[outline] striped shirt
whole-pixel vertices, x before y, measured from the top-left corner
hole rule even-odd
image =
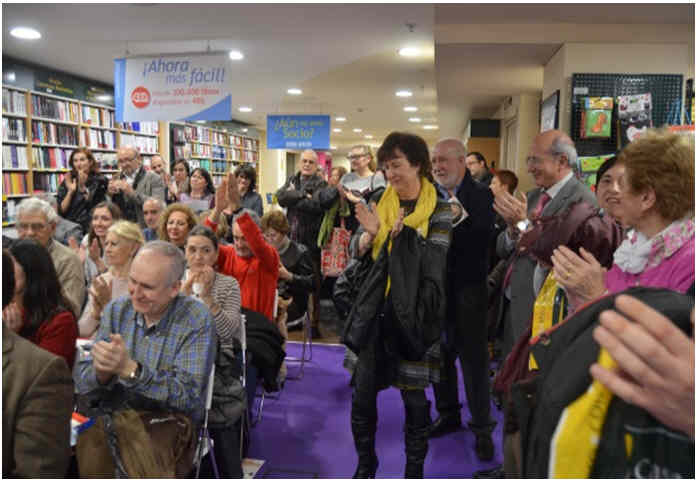
[[[222,345],[232,345],[233,338],[237,338],[241,340],[241,298],[239,285],[236,278],[216,272],[212,287],[212,295],[214,302],[220,306],[218,314],[213,316],[218,339],[219,339]]]
[[[102,314],[97,339],[109,339],[112,332],[121,335],[131,358],[142,366],[141,375],[134,381],[119,379],[116,375],[105,386],[98,383],[91,359],[80,362],[74,372],[77,393],[84,394],[100,389],[113,390],[118,384],[129,393],[155,402],[164,408],[183,412],[190,415],[196,421],[200,420],[203,413],[208,376],[215,357],[216,341],[214,322],[207,307],[193,298],[179,294],[170,304],[167,311],[158,323],[148,328],[142,315],[134,310],[130,297],[122,297],[109,303]]]

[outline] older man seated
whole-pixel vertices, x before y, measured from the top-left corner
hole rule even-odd
[[[20,239],[32,238],[47,249],[53,261],[65,297],[71,304],[71,308],[76,317],[80,316],[86,293],[85,280],[83,266],[78,256],[68,247],[56,241],[53,237],[57,222],[59,217],[53,207],[45,201],[35,197],[31,197],[22,201],[18,207],[17,230]]]
[[[165,470],[138,471],[139,476],[155,475],[186,474],[182,467],[190,464],[192,452],[182,446],[192,445],[193,431],[190,424],[200,422],[204,410],[205,392],[209,373],[214,360],[216,341],[214,321],[208,308],[196,299],[180,294],[181,280],[185,270],[185,260],[179,249],[168,242],[152,241],[143,246],[133,261],[129,275],[129,295],[115,300],[108,304],[102,314],[96,342],[91,350],[91,359],[79,362],[74,374],[78,393],[87,395],[86,414],[97,415],[113,412],[113,431],[109,420],[99,423],[81,436],[77,446],[78,463],[81,476],[105,474],[114,476],[114,463],[118,472],[119,461],[114,462],[109,448],[96,449],[95,445],[105,444],[104,436],[125,428],[127,432],[142,440],[144,429],[153,442],[137,442],[139,451],[128,453],[124,442],[119,442],[124,467],[129,470],[128,459],[136,458],[144,463],[148,455],[165,456]],[[143,421],[143,429],[138,421],[143,412],[169,412],[156,422]],[[119,419],[129,419],[119,424]]]

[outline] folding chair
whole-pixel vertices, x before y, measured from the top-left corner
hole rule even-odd
[[[312,315],[311,309],[313,309],[313,294],[310,294],[308,301],[308,307],[306,311],[303,315],[303,339],[301,357],[286,357],[285,360],[288,363],[299,363],[299,368],[296,374],[292,376],[288,373],[285,379],[294,380],[298,380],[303,378],[304,374],[304,366],[306,362],[310,362],[312,359],[313,340],[312,335],[311,321]]]
[[[214,384],[215,364],[213,364],[211,370],[206,391],[206,395],[204,415],[204,421],[199,431],[198,442],[195,457],[195,461],[196,473],[195,478],[199,479],[202,458],[209,453],[214,473],[216,479],[220,478],[213,448],[213,444],[208,427],[208,420],[209,412],[211,408]]]

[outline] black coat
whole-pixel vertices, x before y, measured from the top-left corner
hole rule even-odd
[[[456,197],[468,213],[468,217],[457,225],[453,230],[453,236],[448,254],[448,283],[454,286],[459,286],[474,283],[485,284],[489,270],[488,259],[494,225],[493,194],[489,188],[474,180],[467,169]]]
[[[359,352],[378,318],[382,319],[381,331],[401,360],[420,361],[427,351],[440,337],[442,323],[446,314],[445,285],[446,254],[444,246],[434,244],[419,236],[414,229],[404,226],[402,232],[393,240],[392,251],[387,255],[386,241],[377,259],[361,283],[361,287],[347,321],[343,342],[355,352]],[[385,289],[388,272],[391,280],[387,314],[381,315],[385,310]],[[369,252],[363,261],[372,261]]]
[[[84,232],[88,232],[91,222],[92,210],[98,204],[105,201],[108,184],[107,178],[101,175],[90,174],[87,179],[86,184],[89,194],[86,196],[79,192],[73,194],[69,207],[65,212],[62,208],[62,203],[68,192],[65,180],[59,185],[57,193],[57,199],[59,212],[64,218],[80,225]]]
[[[317,240],[324,213],[318,198],[319,192],[326,187],[327,183],[317,173],[306,180],[301,180],[301,173],[299,172],[288,179],[284,186],[277,191],[276,195],[279,205],[287,209],[287,216],[291,229],[291,239],[304,245],[311,251],[318,250]]]
[[[278,391],[277,376],[285,355],[283,348],[284,340],[275,324],[274,324],[262,314],[242,307],[241,311],[245,315],[246,327],[247,350],[252,354],[251,362],[259,371],[259,376],[263,378],[266,391]]]
[[[292,281],[288,281],[279,279],[278,284],[278,290],[279,296],[287,299],[292,297],[293,301],[288,308],[288,321],[294,320],[303,314],[307,311],[308,298],[309,294],[314,291],[315,278],[313,264],[308,250],[306,247],[291,240],[289,245],[285,252],[280,256],[281,262],[286,269],[294,275]]]

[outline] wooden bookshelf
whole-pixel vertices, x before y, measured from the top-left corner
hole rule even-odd
[[[246,163],[253,165],[258,175],[259,167],[259,140],[252,137],[241,135],[227,130],[204,126],[199,124],[171,122],[170,135],[171,154],[172,163],[181,158],[187,159],[192,168],[206,168],[212,174],[215,185],[219,184],[223,176],[240,165]]]
[[[70,154],[75,148],[86,147],[92,151],[100,167],[101,172],[108,176],[117,172],[116,150],[127,142],[141,149],[141,154],[147,157],[161,154],[162,134],[167,132],[166,122],[129,122],[123,125],[116,123],[114,108],[107,106],[10,86],[2,86],[3,108],[2,112],[3,130],[3,177],[2,218],[4,227],[14,224],[14,214],[18,202],[38,191],[47,191],[55,194],[65,174],[69,171],[68,162]]]

